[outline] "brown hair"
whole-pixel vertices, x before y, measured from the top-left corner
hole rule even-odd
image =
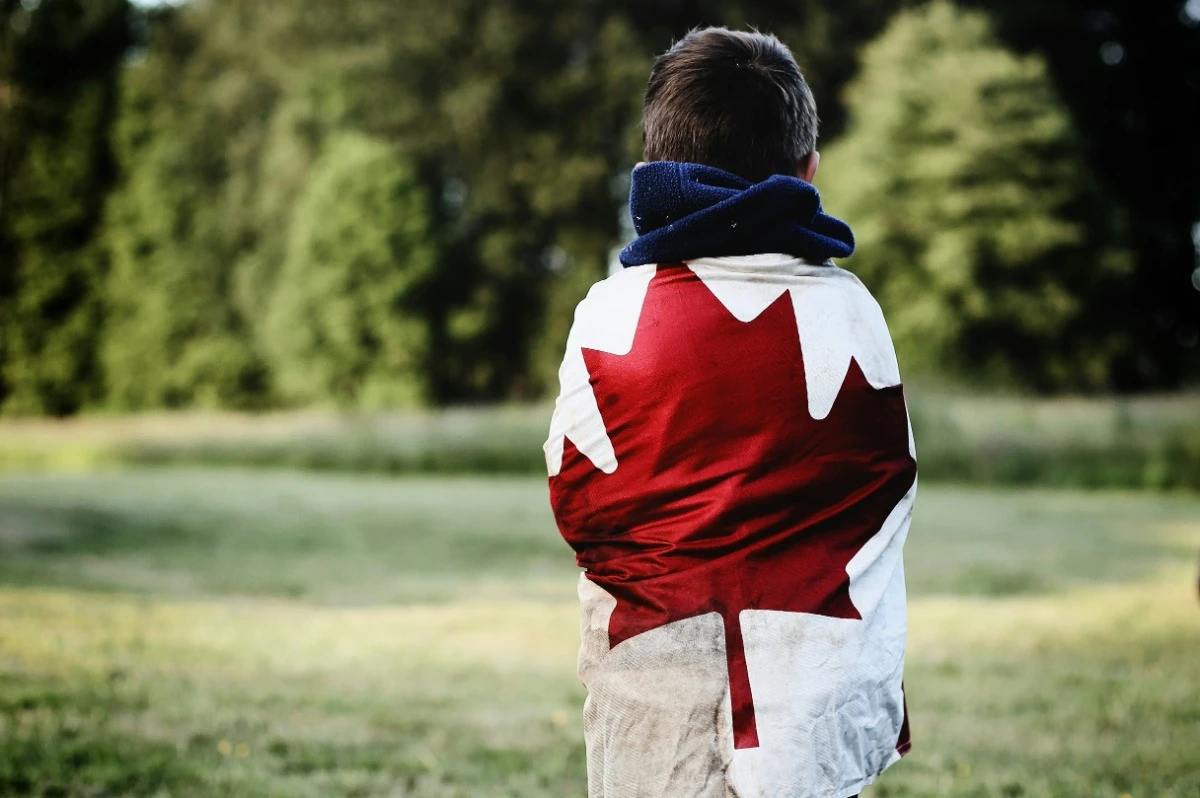
[[[656,59],[650,75],[643,106],[644,160],[700,163],[729,171],[755,183],[775,174],[794,175],[801,162],[816,148],[818,118],[813,95],[789,48],[773,35],[711,27],[693,30]]]

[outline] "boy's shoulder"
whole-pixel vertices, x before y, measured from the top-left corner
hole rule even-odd
[[[600,305],[625,298],[631,293],[644,293],[650,282],[657,273],[658,264],[647,264],[630,267],[624,267],[592,285],[581,304]]]
[[[613,352],[629,351],[648,287],[657,271],[657,265],[648,264],[623,269],[592,285],[584,299],[577,305],[571,335],[573,345]]]
[[[743,268],[728,268],[737,258],[704,258],[669,267],[690,269],[716,293],[725,288],[778,295],[789,289],[794,296],[812,294],[812,298],[838,302],[882,318],[882,310],[865,284],[852,272],[832,264],[809,264],[801,262],[786,270]],[[622,269],[595,283],[577,307],[576,317],[624,315],[633,310],[635,318],[651,282],[662,265],[647,264]]]
[[[764,270],[730,268],[728,259],[701,259],[677,266],[689,269],[738,322],[751,323],[786,294],[795,312],[795,333],[799,338],[810,379],[810,403],[815,418],[823,418],[832,405],[851,360],[857,361],[867,381],[877,389],[901,383],[895,352],[881,307],[860,279],[851,272],[829,264],[818,265],[798,263],[787,269]],[[568,350],[591,349],[617,354],[630,353],[651,283],[662,266],[645,265],[625,269],[595,284],[577,308]]]

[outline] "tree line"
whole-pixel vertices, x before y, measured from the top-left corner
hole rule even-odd
[[[196,0],[179,7],[136,10],[124,0],[0,0],[0,413],[61,415],[91,409],[256,408],[325,405],[365,409],[539,397],[551,392],[572,306],[603,275],[621,235],[628,169],[638,157],[640,94],[654,54],[695,24],[758,25],[790,43],[812,82],[822,114],[823,166],[817,181],[829,211],[853,223],[861,252],[843,264],[861,275],[886,307],[906,369],[980,385],[1051,392],[1168,388],[1196,378],[1200,309],[1192,231],[1200,212],[1200,155],[1185,133],[1200,121],[1200,25],[1183,6],[1136,7],[1125,2],[903,2],[899,0],[806,0],[797,3],[641,0],[407,0],[359,0],[346,4]]]

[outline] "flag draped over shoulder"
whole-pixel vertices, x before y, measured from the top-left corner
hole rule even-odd
[[[879,307],[855,276],[829,264],[813,265],[794,252],[849,245],[830,222],[814,238],[806,222],[770,240],[791,243],[789,254],[704,258],[632,266],[594,287],[578,309],[560,374],[562,386],[546,447],[552,505],[561,532],[582,565],[580,674],[588,690],[585,723],[591,798],[760,796],[841,798],[856,794],[908,749],[902,679],[905,638],[905,599],[901,553],[916,488],[913,445],[893,348]],[[661,235],[654,247],[677,252],[687,236]],[[725,195],[724,224],[738,197]]]

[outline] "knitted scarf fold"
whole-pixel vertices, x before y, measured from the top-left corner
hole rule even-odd
[[[641,165],[632,172],[630,210],[638,237],[620,252],[620,262],[626,267],[645,264],[684,261],[700,258],[784,252],[814,264],[848,256],[854,252],[854,238],[849,225],[823,212],[816,187],[799,178],[776,174],[756,184],[731,173],[699,164],[660,161]]]

